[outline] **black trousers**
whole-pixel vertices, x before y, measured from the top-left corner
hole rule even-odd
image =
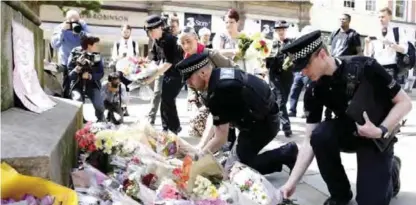
[[[345,150],[356,152],[357,156],[357,193],[356,200],[359,205],[389,205],[392,194],[392,176],[393,146],[388,150],[384,152],[379,151],[370,139],[356,136],[353,134],[356,130],[356,126],[353,121],[346,119],[336,119],[325,121],[319,124],[312,133],[310,142],[316,157],[320,172],[327,186],[332,198],[343,200],[347,200],[351,198],[350,191],[351,187],[341,161],[340,152]]]
[[[64,98],[71,99],[70,82],[69,76],[69,72],[67,66],[65,65],[59,65],[62,67],[63,73],[62,86],[63,90],[62,97]]]
[[[262,174],[267,174],[275,172],[279,172],[282,170],[282,166],[285,161],[289,157],[285,151],[285,149],[281,147],[258,154],[261,150],[270,142],[274,139],[277,134],[279,130],[279,118],[278,114],[270,117],[270,118],[260,122],[256,122],[251,126],[247,129],[238,127],[240,131],[239,135],[237,139],[237,143],[236,147],[237,155],[242,163],[243,163],[258,171]]]
[[[104,106],[107,111],[108,109],[108,113],[107,120],[117,125],[123,123],[123,111],[120,103],[112,103],[106,100],[104,100]],[[115,118],[114,113],[117,113],[120,117],[120,119],[118,120]]]
[[[169,130],[177,134],[180,129],[180,121],[178,115],[176,104],[176,98],[179,94],[184,84],[181,77],[165,75],[163,79],[162,87],[161,100],[161,105],[160,107],[162,123],[163,130]]]
[[[293,73],[288,71],[284,71],[277,75],[271,75],[270,78],[271,85],[277,99],[277,103],[279,107],[280,112],[279,113],[280,121],[282,128],[283,131],[290,131],[291,129],[290,118],[289,120],[288,112],[286,104],[287,104],[292,84],[293,84],[293,77],[294,79]]]

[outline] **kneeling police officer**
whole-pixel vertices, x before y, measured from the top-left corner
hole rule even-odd
[[[341,161],[340,151],[356,152],[358,165],[357,180],[357,193],[356,200],[359,205],[389,205],[392,196],[396,195],[400,188],[399,174],[401,163],[398,157],[393,156],[393,142],[387,148],[382,150],[374,142],[382,139],[395,138],[393,130],[400,121],[411,109],[411,100],[396,82],[375,59],[358,56],[341,57],[337,58],[331,57],[322,41],[320,31],[315,31],[300,37],[291,44],[283,48],[282,52],[288,53],[292,58],[294,65],[294,71],[300,71],[313,81],[308,87],[304,97],[305,113],[307,118],[306,137],[295,166],[288,180],[281,190],[286,198],[293,194],[295,187],[310,164],[315,154],[320,172],[327,186],[331,197],[325,201],[324,205],[347,205],[352,197],[351,187]],[[358,113],[364,124],[356,124],[358,118],[350,114],[349,109],[356,99],[358,92],[364,85],[372,88],[373,95],[359,95],[367,101],[375,101],[375,99],[385,99],[377,103],[391,104],[390,109],[383,111],[386,117],[381,117],[380,123],[373,123],[368,114],[371,108]],[[329,107],[335,114],[337,118],[321,122],[323,106]]]
[[[228,134],[230,123],[240,130],[236,144],[233,148],[241,162],[246,164],[263,174],[273,173],[282,169],[282,165],[286,165],[291,169],[294,165],[298,150],[297,145],[292,142],[276,149],[259,154],[259,153],[268,143],[272,141],[279,131],[279,109],[275,97],[268,84],[264,81],[255,76],[234,68],[221,68],[213,69],[214,67],[209,61],[207,53],[201,53],[192,55],[178,64],[177,67],[190,87],[207,94],[207,102],[206,104],[213,116],[214,132],[214,137],[210,139],[202,149],[203,153],[207,151],[214,153],[220,149],[227,141]]]

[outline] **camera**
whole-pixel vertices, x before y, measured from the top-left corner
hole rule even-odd
[[[77,21],[73,21],[75,22],[68,22],[66,23],[70,25],[69,31],[70,30],[71,30],[75,33],[79,34],[83,30],[82,25]]]
[[[89,53],[85,51],[81,51],[83,52],[79,53],[77,58],[76,59],[76,65],[81,67],[82,68],[81,73],[87,72],[91,73],[92,71],[92,66],[96,63],[100,61],[100,55],[97,53]]]

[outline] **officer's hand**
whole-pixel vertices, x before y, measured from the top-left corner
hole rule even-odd
[[[365,122],[365,124],[361,125],[360,125],[357,123],[356,122],[357,130],[358,134],[361,136],[371,138],[380,138],[381,136],[381,129],[380,129],[373,124],[369,118],[366,112],[364,112],[363,115]]]
[[[89,80],[90,78],[90,74],[88,72],[84,72],[82,75],[82,78],[86,80]]]
[[[289,199],[294,193],[296,189],[296,186],[292,185],[285,183],[287,184],[285,184],[281,187],[279,191],[281,192],[284,199]]]

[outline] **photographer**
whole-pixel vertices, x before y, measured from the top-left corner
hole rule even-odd
[[[68,58],[72,50],[73,49],[81,45],[80,39],[81,37],[81,33],[88,32],[87,26],[85,22],[81,20],[78,12],[74,10],[69,10],[66,14],[66,18],[63,23],[60,24],[55,30],[51,38],[51,45],[53,48],[58,50],[58,64],[61,68],[60,69],[63,73],[63,80],[62,84],[63,88],[63,98],[70,98],[69,92],[70,82],[68,76],[68,70],[67,66]]]
[[[94,107],[96,116],[99,121],[103,121],[103,113],[104,109],[103,100],[100,92],[101,86],[100,81],[104,75],[103,62],[99,53],[99,49],[98,45],[100,38],[89,35],[84,35],[81,40],[81,47],[74,48],[70,55],[68,63],[69,76],[70,80],[70,87],[71,99],[84,102],[85,94],[89,97]]]
[[[106,110],[108,110],[107,121],[112,122],[117,125],[123,123],[123,113],[122,106],[126,104],[127,98],[127,94],[126,87],[122,84],[120,80],[120,76],[118,72],[114,72],[108,75],[108,82],[104,88],[102,90],[102,95],[104,99],[104,105]],[[115,114],[119,115],[117,116],[117,118]]]

